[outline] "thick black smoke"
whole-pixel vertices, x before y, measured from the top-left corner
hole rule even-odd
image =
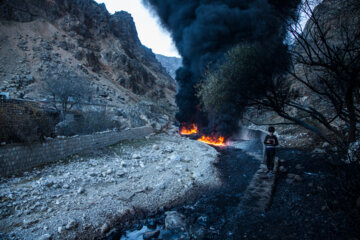
[[[201,125],[207,124],[199,111],[199,101],[196,95],[195,85],[200,81],[204,71],[222,59],[224,53],[236,44],[240,42],[274,42],[276,46],[283,43],[286,36],[286,19],[295,15],[299,0],[181,0],[142,0],[145,4],[154,10],[160,18],[162,23],[171,33],[177,48],[183,59],[183,67],[177,71],[177,78],[179,89],[176,100],[179,110],[176,116],[179,123],[187,123],[196,122]],[[221,116],[216,116],[212,125],[216,125],[218,131],[229,134],[236,125],[237,114],[231,106],[224,106]],[[267,44],[270,48],[273,44]]]

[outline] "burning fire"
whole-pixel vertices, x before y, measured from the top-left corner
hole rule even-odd
[[[198,139],[197,140],[205,143],[210,145],[222,147],[228,145],[225,141],[225,137],[221,136],[208,136],[202,135],[202,137]],[[190,135],[199,133],[199,131],[196,125],[194,123],[192,124],[183,124],[180,129],[180,134],[183,135]]]
[[[190,135],[198,133],[198,129],[196,125],[194,124],[190,124],[192,125],[183,126],[181,127],[180,132],[181,135]]]
[[[225,142],[225,138],[222,136],[217,137],[213,136],[205,136],[203,135],[202,137],[197,140],[205,143],[206,143],[210,145],[219,146],[227,146],[227,143]]]

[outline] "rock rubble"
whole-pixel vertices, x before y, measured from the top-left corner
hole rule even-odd
[[[132,211],[134,207],[150,211],[155,211],[171,202],[178,201],[192,190],[204,187],[216,187],[221,184],[213,164],[217,159],[217,152],[206,144],[180,137],[163,135],[165,136],[124,142],[106,149],[83,155],[76,155],[60,163],[35,170],[20,177],[1,179],[0,184],[0,233],[11,234],[20,239],[50,239],[70,239],[74,237],[83,238],[83,232],[101,235],[109,231],[109,220],[114,219],[120,219],[125,212]]]

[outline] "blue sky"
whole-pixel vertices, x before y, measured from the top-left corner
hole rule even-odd
[[[152,49],[154,53],[156,53],[168,56],[175,56],[180,57],[172,41],[169,33],[161,27],[159,23],[159,19],[152,14],[149,10],[142,5],[141,0],[95,0],[96,2],[101,3],[105,3],[106,7],[109,12],[113,14],[114,12],[123,10],[130,13],[134,19],[140,40],[146,46]]]

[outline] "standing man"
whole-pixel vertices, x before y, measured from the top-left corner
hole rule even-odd
[[[269,127],[268,130],[269,134],[266,136],[264,141],[265,147],[266,160],[267,168],[267,173],[273,173],[274,164],[275,156],[275,148],[278,144],[278,140],[276,136],[274,135],[275,129],[274,127]]]

